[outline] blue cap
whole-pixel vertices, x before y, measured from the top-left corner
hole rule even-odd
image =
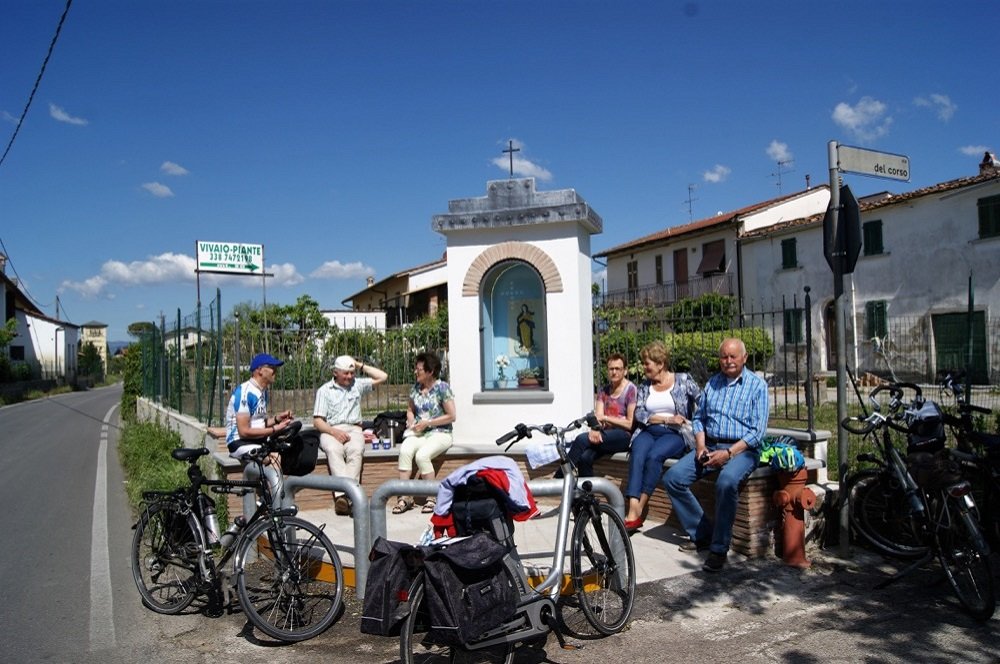
[[[253,358],[250,365],[250,371],[252,372],[265,365],[269,365],[275,367],[280,367],[285,363],[269,354],[263,353],[255,356]]]

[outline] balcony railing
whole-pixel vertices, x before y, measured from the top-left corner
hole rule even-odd
[[[682,299],[698,297],[707,293],[716,293],[724,295],[733,295],[733,274],[723,273],[682,283],[671,282],[634,288],[609,291],[603,295],[603,299],[598,298],[600,304],[607,306],[661,306],[673,304]]]

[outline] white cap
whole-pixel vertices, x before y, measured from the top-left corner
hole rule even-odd
[[[351,371],[355,370],[355,361],[351,356],[343,355],[337,357],[334,363],[334,369],[342,371]]]

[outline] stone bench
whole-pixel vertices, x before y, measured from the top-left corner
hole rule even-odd
[[[776,526],[780,525],[780,512],[773,504],[772,495],[778,487],[778,472],[768,466],[760,466],[752,473],[741,491],[733,532],[732,550],[747,556],[756,557],[768,555],[774,548]],[[810,484],[826,484],[826,451],[829,432],[814,432],[769,428],[769,435],[788,435],[796,439],[805,456]],[[364,491],[370,496],[385,480],[398,479],[397,461],[398,448],[373,450],[366,446],[361,482]],[[437,478],[442,478],[461,466],[484,456],[504,453],[501,447],[465,446],[457,443],[434,461]],[[626,487],[628,470],[628,457],[625,452],[602,458],[595,463],[595,473],[615,482],[623,492]],[[659,485],[650,500],[646,520],[648,526],[666,522],[679,527],[663,487]],[[329,508],[333,499],[329,492],[313,489],[300,489],[294,498],[300,510]],[[242,465],[230,456],[221,442],[214,456],[223,476],[232,479],[242,477]],[[530,469],[524,459],[522,443],[512,449],[511,454],[529,480],[549,477],[555,471],[552,464],[539,469]],[[714,511],[714,480],[710,477],[693,485],[693,491],[709,514]],[[314,474],[328,474],[325,456],[320,450]],[[230,514],[241,514],[242,508],[239,497],[229,496]],[[666,469],[677,461],[669,458],[664,465]]]

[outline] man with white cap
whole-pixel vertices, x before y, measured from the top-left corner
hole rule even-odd
[[[268,415],[269,387],[275,381],[277,369],[283,365],[282,361],[269,354],[263,353],[254,356],[250,363],[251,378],[240,384],[232,393],[226,412],[226,441],[231,457],[238,459],[260,445],[262,441],[289,426],[293,419],[292,412],[287,410],[272,416]],[[280,456],[276,451],[266,460],[264,471],[269,480],[274,500],[279,501],[281,488]]]
[[[333,476],[346,477],[360,481],[365,442],[361,424],[362,420],[361,401],[363,395],[372,391],[375,386],[387,380],[388,375],[382,370],[358,361],[347,354],[335,358],[333,369],[333,378],[318,389],[313,412],[314,428],[320,432],[320,447],[326,455],[329,473]],[[339,515],[351,515],[351,505],[345,494],[335,495],[335,513]]]

